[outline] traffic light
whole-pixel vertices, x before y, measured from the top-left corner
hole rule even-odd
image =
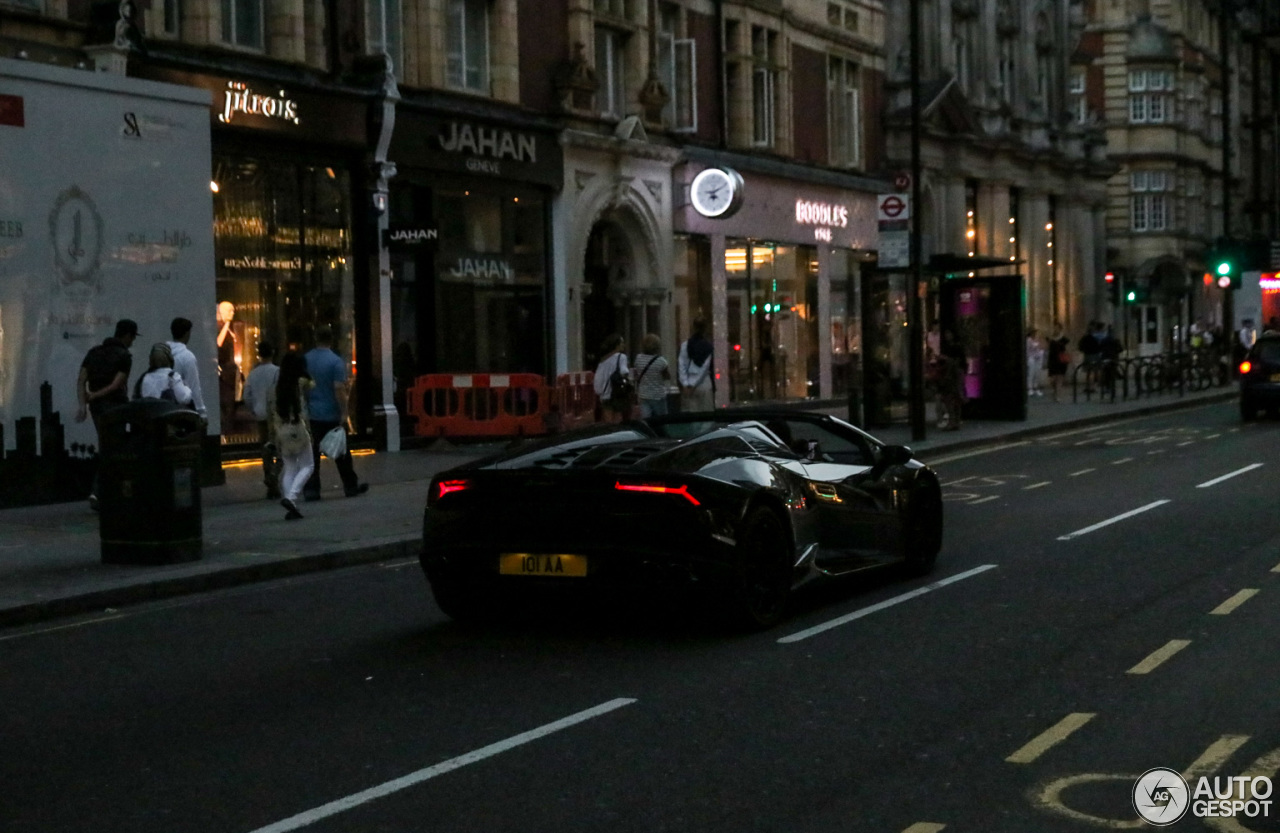
[[[1223,289],[1240,289],[1242,276],[1245,267],[1243,246],[1234,240],[1218,240],[1206,253],[1205,259],[1208,272],[1215,285]]]
[[[1117,275],[1115,271],[1107,271],[1104,276],[1104,281],[1106,285],[1108,301],[1113,305],[1119,305],[1120,287],[1120,283]]]

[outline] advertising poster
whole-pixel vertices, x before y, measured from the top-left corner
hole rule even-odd
[[[113,333],[116,320],[127,317],[139,323],[129,387],[146,370],[151,344],[170,340],[169,322],[180,315],[195,322],[189,345],[201,363],[200,381],[212,435],[219,431],[210,178],[209,92],[186,87],[20,61],[0,60],[0,413],[5,459],[51,458],[96,442],[92,421],[76,422],[78,369],[87,351]]]

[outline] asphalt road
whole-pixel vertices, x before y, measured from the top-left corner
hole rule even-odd
[[[800,598],[794,618],[766,634],[731,634],[673,601],[574,608],[479,628],[454,625],[435,608],[415,563],[389,563],[237,589],[0,634],[0,831],[7,833],[192,833],[553,831],[1031,833],[1141,828],[1130,803],[1135,779],[1153,766],[1196,775],[1274,774],[1280,767],[1280,526],[1277,421],[1241,425],[1233,404],[1223,404],[936,459],[947,500],[946,545],[935,574],[915,581],[884,573]],[[1171,830],[1231,833],[1280,831],[1279,794],[1267,820],[1182,819]]]

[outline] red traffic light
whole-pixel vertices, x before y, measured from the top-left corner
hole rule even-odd
[[[1115,272],[1107,271],[1104,276],[1104,280],[1109,284],[1115,282]]]

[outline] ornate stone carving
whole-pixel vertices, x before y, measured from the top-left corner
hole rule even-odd
[[[569,110],[587,110],[591,109],[595,93],[599,87],[595,71],[585,57],[585,45],[577,41],[574,45],[574,57],[560,65],[555,72],[553,82],[562,108]]]
[[[656,77],[651,67],[650,73],[639,93],[638,99],[643,109],[644,120],[652,124],[657,124],[661,123],[663,111],[672,98],[664,84]]]

